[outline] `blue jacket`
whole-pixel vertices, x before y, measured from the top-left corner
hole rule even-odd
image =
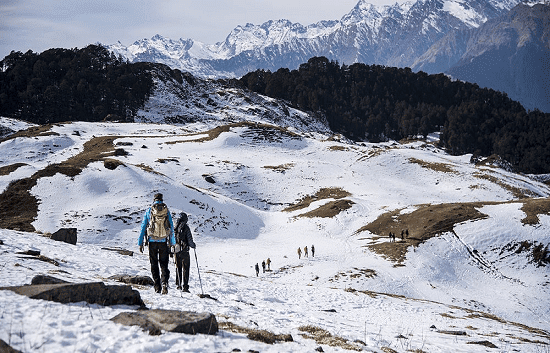
[[[141,228],[140,235],[138,241],[138,246],[142,246],[144,244],[144,240],[147,235],[147,227],[150,220],[151,208],[149,208],[144,215],[143,220],[141,224]],[[169,245],[175,245],[176,243],[174,232],[173,220],[169,211],[168,214],[168,219],[170,226]],[[163,242],[166,240],[157,240],[149,239],[149,242]],[[155,203],[161,203],[161,201],[155,201]]]

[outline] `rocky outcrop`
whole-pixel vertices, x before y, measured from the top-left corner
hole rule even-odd
[[[76,245],[77,241],[77,229],[75,228],[61,228],[52,234],[47,233],[43,235],[53,240],[65,242],[71,244]]]
[[[183,333],[190,334],[216,334],[218,331],[218,324],[214,315],[209,313],[200,313],[170,310],[155,309],[155,310],[144,310],[133,312],[124,312],[119,314],[110,320],[120,324],[130,326],[138,326],[142,327],[144,331],[148,331],[150,335],[160,335],[162,331]]]
[[[26,296],[32,299],[39,299],[63,303],[86,302],[92,304],[98,304],[106,306],[113,305],[137,305],[143,307],[145,306],[138,291],[127,285],[117,285],[107,286],[101,282],[93,282],[91,283],[69,283],[47,284],[34,284],[21,286],[7,287],[0,287],[0,290],[10,290],[18,294]]]

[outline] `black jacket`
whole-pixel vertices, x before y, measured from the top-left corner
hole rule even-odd
[[[187,223],[180,220],[179,219],[175,228],[175,233],[176,243],[181,245],[183,251],[188,251],[190,247],[195,248],[197,244],[194,243],[190,229]]]

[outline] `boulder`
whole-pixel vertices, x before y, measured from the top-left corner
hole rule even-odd
[[[107,286],[101,282],[94,282],[90,283],[72,283],[42,284],[8,287],[0,287],[0,290],[10,290],[18,294],[27,296],[32,299],[40,299],[62,303],[86,302],[92,304],[98,304],[106,306],[113,305],[137,305],[145,307],[138,291],[127,285],[115,285]]]
[[[53,233],[50,237],[52,240],[61,241],[71,244],[76,245],[77,241],[77,229],[75,228],[60,228],[59,230]]]
[[[114,275],[107,278],[113,280],[120,282],[128,284],[135,284],[140,285],[153,286],[154,282],[152,278],[148,276],[142,276],[122,275]]]
[[[190,334],[216,334],[218,331],[218,324],[214,315],[209,313],[199,313],[184,311],[156,309],[150,310],[143,310],[132,312],[123,312],[112,318],[111,320],[117,323],[128,326],[140,326],[144,331],[148,331],[150,335],[160,335],[162,331],[183,333]]]
[[[51,276],[45,275],[36,275],[31,281],[31,285],[50,284],[70,283],[68,282]]]
[[[0,352],[5,353],[21,353],[21,351],[17,350],[16,350],[9,345],[4,341],[0,339]]]

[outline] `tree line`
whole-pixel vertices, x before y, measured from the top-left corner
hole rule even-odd
[[[152,92],[153,80],[148,68],[152,64],[142,63],[131,64],[116,56],[101,45],[90,45],[81,49],[49,49],[39,54],[29,51],[25,53],[13,51],[0,62],[0,115],[24,120],[40,124],[64,121],[100,121],[108,117],[123,121],[130,121]]]
[[[528,173],[550,173],[550,115],[537,110],[527,112],[521,104],[510,99],[506,94],[466,82],[454,81],[442,74],[430,75],[423,72],[414,73],[411,69],[362,64],[342,65],[323,57],[316,57],[303,64],[296,70],[280,69],[275,72],[260,70],[248,73],[234,83],[261,94],[288,101],[295,108],[320,114],[325,116],[332,130],[354,140],[365,140],[377,142],[389,139],[399,140],[440,131],[440,145],[453,154],[471,153],[477,156],[498,155],[507,161],[518,171]]]

